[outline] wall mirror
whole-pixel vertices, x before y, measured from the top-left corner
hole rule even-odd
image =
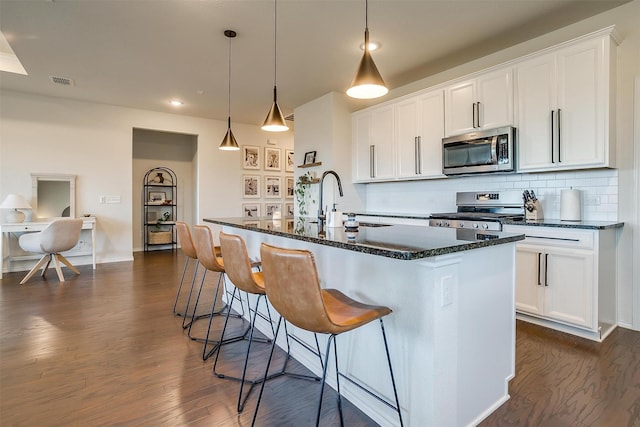
[[[32,221],[52,218],[67,217],[75,218],[75,175],[51,174],[31,174],[32,178]]]

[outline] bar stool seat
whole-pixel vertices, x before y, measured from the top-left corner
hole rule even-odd
[[[339,411],[342,425],[344,425],[340,387],[340,377],[343,377],[386,404],[397,412],[401,425],[403,425],[402,416],[384,327],[383,318],[393,312],[389,307],[365,304],[352,299],[337,289],[322,289],[313,255],[310,251],[281,248],[262,243],[261,252],[266,293],[272,305],[286,321],[300,328],[311,332],[329,334],[325,353],[321,388],[316,417],[316,426],[319,426],[323,394],[331,345],[333,343]],[[362,326],[375,320],[379,320],[395,399],[394,403],[389,402],[356,381],[340,373],[338,365],[336,336]],[[262,383],[252,422],[255,424],[264,388]],[[275,347],[275,338],[267,366],[268,371]],[[278,321],[275,337],[281,325]]]

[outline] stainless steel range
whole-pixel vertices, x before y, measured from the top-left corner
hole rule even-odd
[[[440,213],[430,214],[429,226],[490,231],[502,231],[502,220],[524,220],[524,207],[521,191],[490,191],[488,192],[456,192],[456,200],[457,212],[449,213]]]

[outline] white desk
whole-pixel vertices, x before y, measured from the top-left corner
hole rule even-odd
[[[4,253],[5,239],[5,234],[20,232],[34,232],[42,230],[53,221],[42,221],[40,222],[6,223],[0,224],[0,280],[2,277],[5,257],[10,257],[10,247],[7,247],[7,254]],[[82,230],[91,229],[91,243],[92,247],[91,252],[93,269],[96,269],[96,217],[84,217]]]

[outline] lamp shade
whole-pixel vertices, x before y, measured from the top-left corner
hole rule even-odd
[[[9,194],[4,200],[0,206],[0,208],[7,209],[32,209],[29,203],[23,196],[14,194]]]
[[[350,87],[347,91],[347,95],[354,98],[363,99],[370,99],[379,97],[384,95],[389,92],[374,62],[369,50],[369,36],[368,29],[365,29],[365,42],[364,53]]]
[[[262,129],[266,131],[278,132],[285,131],[289,130],[281,110],[277,102],[277,90],[274,86],[274,101],[262,126]]]
[[[220,150],[229,151],[238,151],[239,147],[234,136],[232,131],[230,127],[229,127],[221,144],[219,147]]]
[[[5,220],[9,223],[20,223],[24,221],[25,217],[23,212],[18,211],[18,209],[32,209],[29,203],[23,196],[14,194],[9,194],[4,200],[0,206],[0,208],[5,209],[12,209],[12,211],[7,215]]]

